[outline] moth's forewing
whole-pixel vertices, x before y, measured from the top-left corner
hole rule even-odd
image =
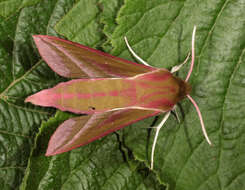
[[[51,36],[39,35],[34,35],[33,37],[40,54],[43,59],[55,72],[64,77],[71,78],[98,78],[125,77],[134,76],[138,74],[148,72],[154,70],[154,68],[131,62],[127,60],[122,59],[97,50],[87,47],[77,43],[65,40],[55,37]]]
[[[124,109],[120,110],[108,112],[77,117],[66,120],[63,124],[60,125],[52,136],[49,142],[48,148],[46,154],[48,156],[62,153],[73,149],[89,143],[95,140],[126,126],[143,119],[159,114],[159,112],[152,111],[148,110],[130,109]]]

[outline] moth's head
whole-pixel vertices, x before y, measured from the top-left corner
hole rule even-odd
[[[184,83],[182,89],[182,91],[184,95],[185,96],[190,94],[192,89],[191,85],[188,83],[183,81]]]
[[[191,89],[191,85],[181,79],[180,79],[176,77],[177,81],[178,79],[179,88],[179,92],[178,97],[179,101],[181,100],[191,93],[192,87]]]

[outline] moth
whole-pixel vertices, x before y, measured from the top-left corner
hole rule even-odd
[[[192,102],[196,109],[200,120],[204,136],[209,144],[211,144],[206,132],[200,111],[196,103],[190,96],[191,87],[187,82],[190,77],[194,63],[194,43],[196,27],[194,27],[192,38],[192,59],[190,69],[188,73],[187,78],[183,80],[173,75],[187,60],[189,56],[183,64],[173,67],[171,72],[163,68],[156,68],[151,66],[138,56],[133,50],[125,37],[125,41],[128,48],[132,55],[143,64],[139,64],[107,54],[103,52],[73,42],[50,36],[38,35],[33,36],[35,43],[42,58],[49,66],[56,73],[63,77],[72,78],[70,81],[60,83],[52,88],[43,90],[26,98],[25,102],[30,102],[33,104],[41,106],[54,107],[63,111],[67,111],[79,114],[88,114],[84,116],[78,116],[67,120],[59,126],[50,139],[46,153],[46,156],[60,154],[89,143],[106,135],[138,121],[150,117],[165,113],[163,120],[156,127],[156,134],[152,145],[151,162],[151,168],[153,168],[154,152],[159,131],[169,117],[171,111],[175,109],[175,105],[184,98],[186,97]]]

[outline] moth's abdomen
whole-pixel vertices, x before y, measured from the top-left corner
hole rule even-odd
[[[135,104],[136,99],[137,95],[136,89],[133,82],[129,84],[126,80],[119,78],[121,79],[92,79],[84,80],[82,79],[74,80],[66,84],[61,91],[69,94],[73,94],[75,96],[70,99],[66,99],[63,94],[62,102],[60,102],[62,106],[69,109],[69,111],[79,112],[101,112],[118,108],[130,107],[130,106]]]
[[[37,105],[55,107],[61,110],[77,113],[87,113],[87,114],[103,112],[118,109],[131,108],[144,109],[158,111],[167,111],[173,108],[174,105],[179,101],[181,92],[180,83],[179,79],[175,78],[170,72],[164,69],[159,69],[154,71],[126,78],[110,78],[88,79],[79,79],[73,80],[59,84],[53,88],[41,91],[27,98],[26,101]]]
[[[129,107],[136,104],[137,93],[135,87],[134,82],[130,82],[125,79],[121,78],[116,79],[106,78],[100,79],[78,79],[63,83],[59,84],[53,88],[42,91],[29,97],[27,101],[38,105],[55,107],[64,111],[68,111],[78,113],[91,113],[102,112],[114,109],[120,108]]]

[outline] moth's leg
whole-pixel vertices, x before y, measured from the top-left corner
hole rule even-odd
[[[178,72],[176,71],[180,70],[181,67],[185,64],[186,64],[190,56],[190,52],[189,52],[185,60],[184,61],[184,62],[179,65],[175,66],[171,69],[171,73]]]
[[[177,106],[175,105],[172,110],[172,111],[175,115],[178,122],[179,124],[180,122],[180,121],[177,111]]]
[[[156,132],[153,143],[152,147],[151,158],[151,169],[153,169],[154,159],[154,153],[157,140],[159,132],[162,127],[169,117],[171,112],[172,111],[168,111],[156,128]]]
[[[153,67],[151,66],[136,54],[131,47],[128,42],[127,38],[125,36],[124,38],[125,42],[129,50],[135,58],[143,64],[147,66]]]

